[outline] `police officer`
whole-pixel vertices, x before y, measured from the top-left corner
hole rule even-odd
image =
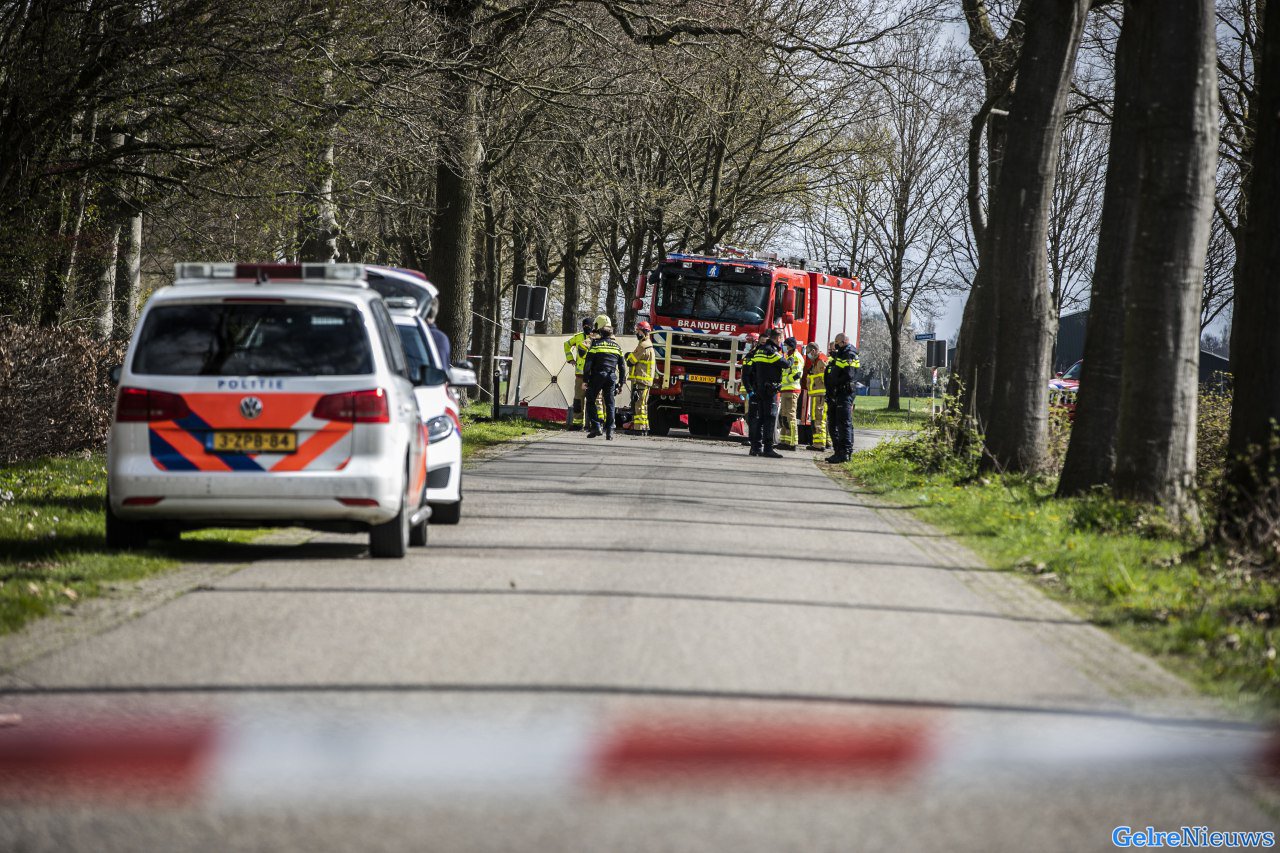
[[[571,410],[567,419],[569,429],[579,429],[578,416],[584,411],[585,387],[583,371],[586,354],[593,341],[592,331],[593,325],[591,318],[583,318],[580,332],[569,338],[564,345],[565,359],[567,363],[573,363],[575,367],[574,397]]]
[[[637,347],[625,358],[629,366],[628,379],[632,386],[632,408],[633,412],[632,427],[633,432],[640,435],[647,435],[649,431],[649,421],[647,408],[649,392],[654,380],[655,368],[655,352],[650,338],[652,329],[649,323],[642,321],[636,325]]]
[[[613,331],[606,318],[606,325],[596,328],[596,338],[586,354],[584,365],[584,376],[586,380],[589,425],[588,438],[601,435],[600,412],[602,407],[604,414],[603,430],[607,440],[612,440],[615,420],[615,396],[621,389],[625,360],[622,350],[613,337]],[[598,401],[599,395],[603,395],[603,406]]]
[[[804,361],[798,350],[798,341],[793,337],[789,337],[783,342],[784,360],[784,367],[780,392],[779,427],[779,449],[793,451],[797,450],[798,440],[798,410]]]
[[[748,433],[751,420],[751,390],[746,381],[746,366],[754,349],[758,346],[759,334],[752,332],[745,335],[745,348],[738,365],[739,386],[739,393],[742,398],[744,409],[744,418],[748,425]]]
[[[780,330],[774,329],[769,332],[767,339],[751,352],[744,365],[744,379],[751,392],[751,403],[749,413],[751,455],[772,458],[783,458],[774,449],[774,428],[778,410],[778,396],[782,383],[785,360],[779,345],[782,336]]]
[[[856,374],[860,365],[857,350],[844,333],[839,333],[834,340],[824,376],[828,410],[828,424],[834,453],[824,461],[834,464],[850,461],[853,450],[852,408],[856,389]]]

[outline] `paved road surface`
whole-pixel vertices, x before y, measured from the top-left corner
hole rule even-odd
[[[430,547],[399,563],[365,559],[359,537],[321,536],[302,546],[211,547],[209,564],[184,571],[173,584],[203,584],[183,595],[152,595],[152,608],[109,629],[50,640],[48,625],[31,633],[47,652],[8,670],[0,684],[0,708],[36,720],[50,713],[103,711],[142,716],[171,711],[325,712],[358,726],[393,715],[415,720],[442,714],[527,724],[573,712],[595,721],[625,718],[765,719],[803,726],[832,721],[927,721],[977,735],[1044,721],[1072,720],[1123,731],[1152,724],[1106,720],[1110,713],[1166,720],[1162,728],[1212,728],[1188,721],[1222,714],[1152,663],[1109,640],[1014,577],[987,570],[971,555],[905,515],[836,485],[803,452],[779,461],[749,458],[741,445],[676,437],[603,442],[574,434],[531,443],[469,471],[464,520],[457,528],[432,528]],[[1098,775],[1091,773],[1000,772],[942,782],[832,786],[743,784],[714,789],[657,785],[603,793],[456,796],[429,803],[287,805],[268,800],[246,811],[202,803],[153,810],[62,806],[0,809],[0,850],[662,850],[1109,849],[1114,825],[1274,830],[1277,822],[1268,791],[1222,771]]]

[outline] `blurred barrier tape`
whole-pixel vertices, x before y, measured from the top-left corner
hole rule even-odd
[[[1273,773],[1280,767],[1280,747],[1274,733],[1258,730],[1169,729],[1137,723],[1039,725],[968,732],[927,725],[685,720],[601,723],[570,716],[518,725],[474,719],[365,717],[360,720],[241,714],[220,720],[183,718],[122,721],[51,719],[0,729],[0,798],[11,800],[60,798],[201,799],[245,807],[271,801],[351,800],[489,793],[541,796],[599,791],[626,785],[804,783],[839,781],[945,780],[1004,770],[1038,774],[1141,771],[1190,766]]]

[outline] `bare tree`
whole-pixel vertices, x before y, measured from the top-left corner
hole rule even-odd
[[[1082,37],[1089,0],[1050,0],[1037,5],[1027,29],[1010,109],[1004,157],[992,205],[988,237],[990,252],[983,264],[990,267],[996,306],[996,326],[973,330],[996,336],[996,380],[986,432],[986,447],[993,464],[1007,471],[1036,471],[1044,466],[1048,432],[1047,378],[1056,323],[1048,285],[1046,251],[1048,218],[1062,122],[1076,53]]]
[[[1161,506],[1173,520],[1192,520],[1196,514],[1193,496],[1201,286],[1213,204],[1213,179],[1217,157],[1218,129],[1213,3],[1209,0],[1172,0],[1159,4],[1133,1],[1126,9],[1125,27],[1138,26],[1141,88],[1139,99],[1139,184],[1132,253],[1128,264],[1124,362],[1115,483],[1117,495]]]

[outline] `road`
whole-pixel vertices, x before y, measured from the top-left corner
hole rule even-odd
[[[325,715],[356,728],[444,718],[541,729],[544,721],[695,720],[708,725],[760,722],[794,729],[833,724],[915,723],[972,738],[1070,722],[1073,739],[1106,730],[1121,740],[1152,729],[1222,736],[1224,712],[1155,665],[1049,601],[1020,578],[988,570],[973,555],[907,515],[830,480],[804,451],[779,461],[750,458],[739,444],[686,438],[590,440],[578,433],[528,443],[468,472],[463,524],[432,529],[430,546],[399,562],[368,560],[358,537],[320,534],[304,544],[211,547],[209,564],[191,568],[133,615],[61,635],[0,680],[0,709],[34,721],[51,715],[109,713],[147,721],[161,714]],[[1271,791],[1226,770],[1199,766],[1103,775],[1092,768],[1047,765],[923,779],[811,784],[807,778],[688,785],[650,782],[614,790],[476,791],[419,801],[329,799],[317,805],[268,796],[249,806],[204,801],[150,808],[65,803],[0,809],[0,850],[888,850],[1105,850],[1116,825],[1253,830],[1277,827]]]

